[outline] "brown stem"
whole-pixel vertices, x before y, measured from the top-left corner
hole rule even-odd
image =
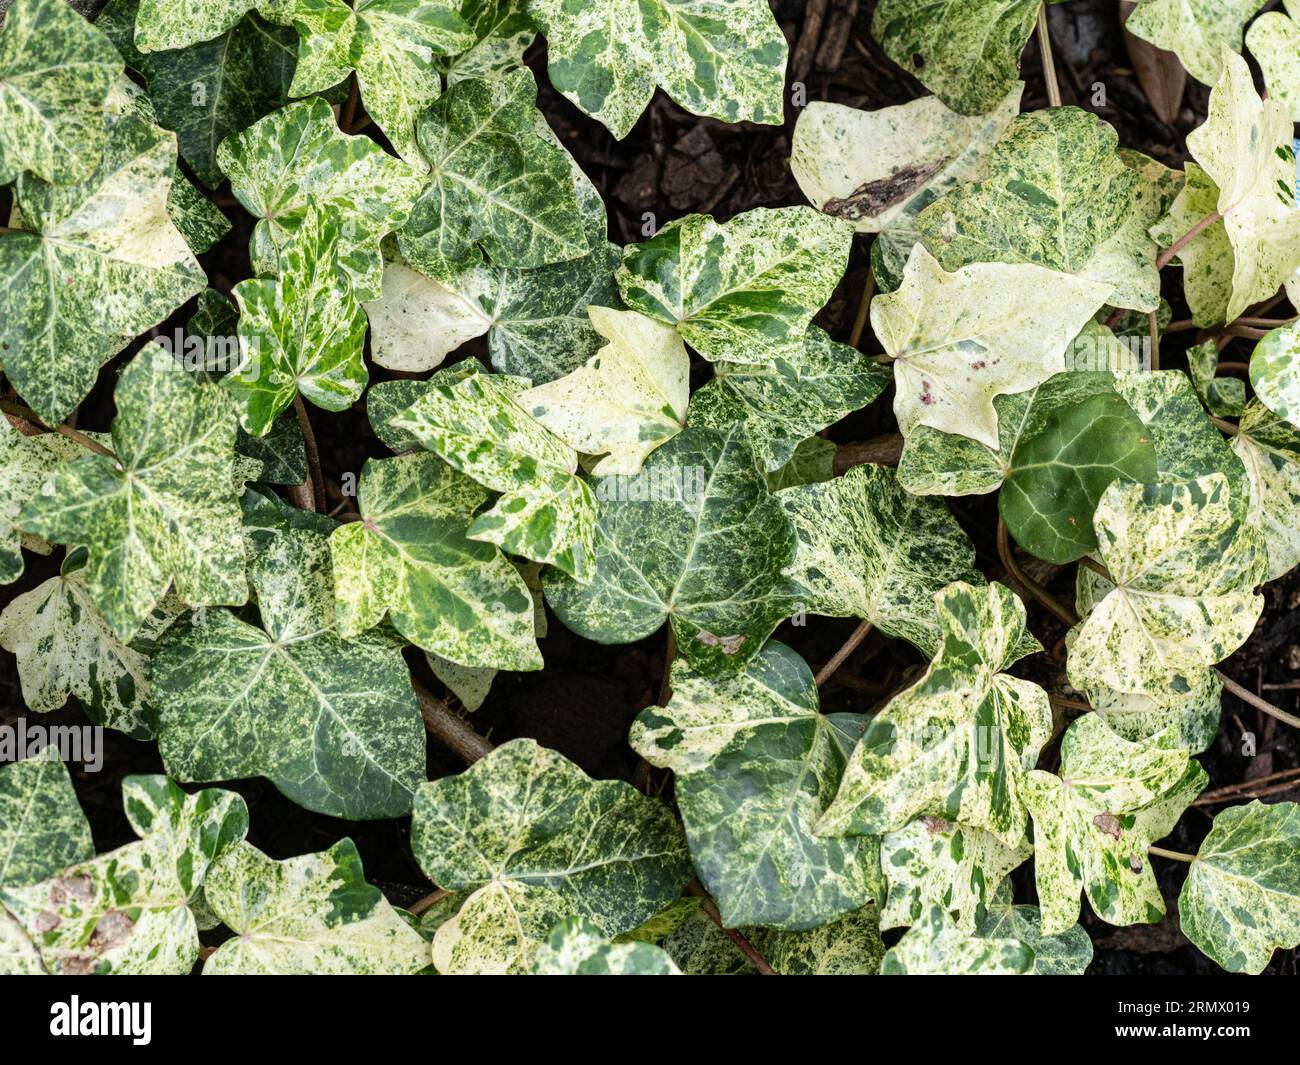
[[[415,916],[419,916],[435,904],[450,895],[450,892],[445,889],[438,889],[420,899],[407,908],[408,912]]]
[[[419,703],[426,730],[469,765],[492,752],[494,746],[475,731],[449,708],[445,702],[435,696],[417,680],[411,677],[411,685]]]
[[[837,477],[857,465],[868,464],[895,466],[900,462],[903,446],[903,438],[900,434],[894,433],[859,442],[853,442],[839,445],[833,461],[833,472]]]
[[[763,956],[741,932],[724,926],[717,906],[698,880],[692,880],[687,889],[688,893],[700,897],[702,901],[702,909],[722,932],[729,938],[762,975],[778,975]]]
[[[1102,565],[1086,555],[1078,558],[1078,564],[1102,577],[1113,584],[1114,582],[1107,569]]]
[[[1063,104],[1056,72],[1046,8],[1045,4],[1039,7],[1037,21],[1037,35],[1043,72],[1050,106],[1059,107]]]
[[[1210,805],[1225,801],[1230,801],[1238,797],[1254,797],[1254,790],[1280,781],[1286,789],[1297,786],[1296,778],[1300,776],[1300,767],[1295,767],[1231,785],[1226,786],[1203,793],[1195,800],[1194,805]]]
[[[665,659],[657,703],[661,707],[666,706],[672,695],[671,680],[671,672],[678,653],[676,638],[670,623],[667,628],[667,636],[665,654]]]
[[[36,413],[26,406],[8,401],[0,400],[0,411],[13,417],[24,420],[37,427],[60,434],[99,455],[109,458],[116,462],[117,458],[113,452],[88,436],[66,424],[60,424],[51,426],[42,421]]]
[[[359,99],[359,87],[356,74],[352,73],[349,79],[349,94],[340,114],[339,127],[344,133],[350,133],[352,128]]]
[[[1163,251],[1158,258],[1156,264],[1157,269],[1163,269],[1183,248],[1208,227],[1222,220],[1222,215],[1216,210],[1206,216],[1190,228],[1183,236],[1179,238],[1168,248]]]
[[[1211,422],[1222,432],[1226,435],[1231,436],[1239,435],[1239,427],[1224,419],[1214,415],[1210,415]]]
[[[848,657],[862,642],[870,632],[872,628],[872,622],[862,620],[845,642],[835,653],[832,657],[818,672],[815,679],[815,683],[818,688],[840,668]]]
[[[863,335],[868,317],[869,309],[875,291],[876,285],[873,265],[869,265],[867,277],[851,331],[848,343],[850,347],[857,348]]]
[[[1174,851],[1152,845],[1148,847],[1148,853],[1158,856],[1187,863],[1191,863],[1196,861],[1196,856]]]
[[[1300,728],[1300,718],[1283,710],[1247,689],[1221,671],[1216,670],[1224,688],[1249,705],[1293,727]]]
[[[305,450],[313,496],[313,509],[319,512],[325,504],[325,493],[319,453],[316,440],[305,405],[300,394],[294,393],[293,405],[304,439]]]
[[[1004,522],[999,518],[997,529],[997,548],[1000,559],[1012,578],[1029,592],[1031,596],[1067,626],[1074,626],[1080,620],[1073,612],[1062,604],[1023,571],[1015,560],[1012,546]]]
[[[1151,370],[1156,371],[1160,369],[1160,333],[1157,312],[1153,311],[1148,314],[1149,331],[1151,343],[1150,348]]]

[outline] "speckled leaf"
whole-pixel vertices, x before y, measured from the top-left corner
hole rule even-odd
[[[0,584],[12,583],[23,573],[24,563],[21,548],[25,547],[43,554],[49,553],[50,546],[23,535],[16,520],[27,501],[35,495],[50,472],[58,466],[84,455],[86,451],[73,441],[56,434],[44,433],[29,437],[20,432],[4,417],[0,415]]]
[[[474,372],[475,365],[462,363],[434,376],[412,406],[388,420],[389,427],[408,433],[427,449],[490,490],[503,493],[492,508],[474,518],[468,528],[468,538],[497,544],[509,553],[555,566],[582,582],[590,580],[595,568],[593,553],[596,519],[596,498],[578,472],[577,453],[527,412],[519,398],[529,383],[520,378]]]
[[[683,340],[711,362],[766,363],[801,345],[813,315],[827,302],[844,272],[853,232],[852,223],[801,206],[777,209],[756,208],[720,225],[707,215],[694,214],[670,223],[646,242],[627,247],[617,278],[622,297],[629,307],[678,328]]]
[[[985,938],[963,933],[947,916],[941,906],[934,906],[885,954],[880,971],[882,975],[1021,975],[1033,972],[1035,955],[1031,947],[1011,937]]]
[[[674,770],[675,792],[697,874],[717,903],[726,927],[757,925],[798,930],[817,926],[858,909],[881,894],[878,840],[866,838],[832,839],[814,837],[812,828],[835,793],[849,753],[866,723],[864,714],[821,714],[812,674],[802,659],[785,645],[770,641],[741,673],[714,681],[677,662],[672,673],[672,697],[667,706],[644,709],[633,724],[628,743],[652,765]]]
[[[1300,427],[1300,322],[1271,331],[1260,341],[1251,357],[1250,366],[1251,383],[1261,403],[1278,417]]]
[[[1215,84],[1222,73],[1226,51],[1241,52],[1244,26],[1263,5],[1263,0],[1142,0],[1125,25],[1129,32],[1161,49],[1175,53],[1189,73],[1205,84]]]
[[[556,922],[570,915],[586,917],[610,937],[635,928],[681,892],[692,873],[680,827],[666,806],[620,781],[593,781],[563,756],[521,738],[502,745],[461,774],[421,785],[416,796],[411,845],[421,866],[436,884],[451,891],[474,890],[457,915],[437,929],[433,946],[434,961],[440,972],[527,972],[539,944]]]
[[[451,58],[435,56],[434,62],[450,84],[469,78],[487,79],[523,65],[523,56],[538,34],[526,12],[526,0],[459,0],[460,14],[472,34],[474,43]]]
[[[1052,731],[1052,716],[1046,693],[1035,684],[1000,672],[1027,653],[1041,648],[1025,631],[1025,607],[1008,588],[996,583],[978,588],[958,581],[933,596],[941,634],[939,650],[923,677],[887,705],[872,721],[850,759],[837,796],[816,827],[819,835],[878,834],[898,830],[918,815],[930,815],[988,830],[1011,848],[1024,840],[1027,818],[1022,792],[1026,773],[1033,768]]]
[[[256,0],[141,0],[135,23],[134,44],[142,52],[179,49],[214,38],[229,30],[256,4]]]
[[[1190,766],[1186,751],[1129,742],[1116,735],[1097,714],[1087,714],[1070,725],[1062,742],[1059,776],[1036,769],[1027,776],[1024,794],[1034,822],[1036,884],[1041,910],[1041,931],[1052,936],[1064,932],[1078,922],[1082,889],[1098,917],[1113,925],[1160,922],[1166,909],[1146,851],[1153,841],[1168,834],[1169,828],[1140,816],[1139,812],[1179,785]],[[1183,808],[1196,796],[1180,790]]]
[[[1246,44],[1262,69],[1270,96],[1277,98],[1288,106],[1290,118],[1294,122],[1300,122],[1300,5],[1294,0],[1285,0],[1286,14],[1274,11],[1265,13],[1251,25],[1246,35]]]
[[[1167,748],[1186,748],[1192,755],[1205,751],[1215,741],[1220,725],[1222,683],[1214,672],[1207,672],[1193,684],[1189,691],[1164,694],[1158,696],[1117,692],[1109,688],[1094,686],[1086,690],[1088,701],[1114,731],[1125,739]]]
[[[1182,265],[1184,294],[1196,325],[1207,327],[1225,322],[1228,304],[1232,297],[1235,256],[1224,222],[1218,221],[1203,230],[1180,250],[1172,261]],[[1151,227],[1150,234],[1163,247],[1169,247],[1203,219],[1217,210],[1219,189],[1199,166],[1189,160],[1185,166],[1186,182],[1164,217]]]
[[[1277,580],[1300,563],[1300,430],[1274,416],[1258,402],[1252,402],[1245,410],[1240,421],[1238,434],[1232,437],[1231,448],[1245,466],[1250,494],[1248,521],[1260,531],[1268,561],[1267,580]]]
[[[15,889],[40,882],[67,866],[94,857],[94,849],[89,824],[79,805],[68,771],[54,747],[49,746],[33,757],[0,766],[0,885]],[[0,960],[0,973],[6,970]]]
[[[419,933],[408,925],[378,890],[365,881],[361,860],[354,843],[346,838],[324,851],[277,862],[244,841],[229,850],[211,869],[204,892],[213,911],[234,934],[204,962],[203,975],[408,975],[428,965],[428,947]]]
[[[822,483],[831,480],[835,475],[834,463],[838,448],[834,442],[820,436],[814,436],[801,441],[795,448],[789,460],[778,469],[767,474],[767,482],[770,491],[775,492],[805,484]]]
[[[1093,959],[1093,946],[1086,931],[1077,924],[1057,935],[1042,935],[1039,907],[1029,905],[1013,905],[1009,881],[1004,881],[997,891],[976,931],[977,936],[987,939],[1013,939],[1029,947],[1034,952],[1033,975],[1082,975]]]
[[[1257,801],[1221,810],[1199,850],[1179,896],[1180,927],[1184,935],[1222,967],[1230,971],[1257,974],[1266,967],[1276,948],[1288,949],[1300,943],[1300,806],[1292,802],[1264,804]]]
[[[1246,404],[1245,382],[1238,378],[1222,376],[1217,376],[1219,361],[1218,345],[1213,338],[1190,347],[1186,353],[1190,375],[1199,396],[1209,412],[1214,415],[1226,417],[1237,417],[1241,415]]]
[[[495,545],[467,539],[466,532],[474,513],[489,498],[486,490],[432,455],[420,453],[387,460],[368,460],[362,472],[357,501],[362,520],[337,527],[329,538],[334,570],[334,597],[341,635],[350,638],[377,625],[388,615],[396,629],[411,642],[463,666],[523,670],[541,669],[543,663],[534,639],[533,603],[527,585]]]
[[[777,498],[794,524],[797,545],[795,555],[787,571],[795,601],[810,614],[867,619],[888,636],[905,638],[930,655],[939,643],[939,625],[934,609],[934,593],[955,579],[978,581],[973,547],[941,501],[912,496],[901,488],[892,469],[864,464],[827,483],[806,485],[781,492]]]
[[[733,0],[722,6],[703,0],[598,0],[580,5],[560,0],[527,0],[527,11],[547,36],[550,82],[573,103],[605,125],[618,140],[626,136],[649,103],[657,85],[677,103],[693,113],[732,123],[746,121],[779,125],[783,112],[783,85],[788,48],[766,0]]]
[[[537,950],[532,970],[534,975],[571,975],[594,976],[625,975],[681,975],[679,968],[666,952],[649,942],[611,943],[597,925],[587,919],[571,917],[555,926],[545,941]]]
[[[637,477],[607,476],[594,484],[601,511],[594,547],[595,575],[586,587],[551,571],[544,578],[546,598],[561,621],[580,636],[603,643],[630,643],[652,634],[668,619],[682,653],[695,669],[709,673],[738,669],[755,654],[791,605],[781,586],[781,572],[793,553],[793,535],[789,521],[767,489],[764,475],[739,428],[727,434],[695,428],[686,430],[652,453]]]

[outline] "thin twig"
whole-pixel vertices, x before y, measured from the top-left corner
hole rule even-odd
[[[1196,861],[1196,857],[1185,853],[1169,850],[1152,845],[1148,847],[1148,853],[1158,856],[1187,863],[1192,863]]]
[[[1158,258],[1156,264],[1157,269],[1163,269],[1189,243],[1205,229],[1222,220],[1222,215],[1216,210],[1206,216],[1190,228],[1183,236],[1179,238],[1168,248],[1163,251]]]
[[[997,529],[997,547],[999,556],[1004,566],[1013,579],[1027,590],[1029,594],[1067,626],[1073,626],[1078,623],[1078,618],[1073,612],[1058,601],[1024,572],[1015,560],[1012,546],[1004,523],[999,519]]]
[[[871,622],[865,620],[860,622],[851,635],[832,657],[818,672],[815,679],[815,683],[818,688],[837,671],[849,656],[862,642],[870,632],[872,628]]]
[[[319,512],[325,504],[325,493],[319,453],[316,440],[305,405],[300,394],[295,392],[293,404],[304,439],[305,450],[313,496],[313,509]]]
[[[1300,728],[1300,718],[1281,709],[1243,686],[1221,671],[1216,670],[1224,688],[1249,705],[1293,727]]]
[[[1220,431],[1229,436],[1234,436],[1238,435],[1240,431],[1238,426],[1220,417],[1214,415],[1210,415],[1211,421]]]
[[[340,114],[339,127],[344,133],[350,133],[354,120],[359,98],[359,86],[355,72],[350,75],[349,82],[349,94]]]
[[[476,732],[462,719],[453,712],[444,701],[435,696],[417,680],[411,677],[411,684],[418,701],[426,730],[468,764],[472,764],[493,751],[495,746]]]
[[[778,975],[763,956],[741,932],[724,926],[717,906],[698,880],[693,880],[687,887],[687,893],[700,897],[702,901],[702,908],[706,914],[715,924],[737,947],[762,975]]]
[[[1243,793],[1250,793],[1261,787],[1287,781],[1286,788],[1300,786],[1300,781],[1295,781],[1300,775],[1300,766],[1272,773],[1252,780],[1244,781],[1202,793],[1195,801],[1194,805],[1210,805],[1225,801],[1230,801],[1237,797],[1243,797]],[[1246,794],[1247,799],[1255,796]]]
[[[1047,93],[1050,106],[1059,107],[1063,104],[1056,72],[1047,14],[1046,4],[1039,6],[1037,22],[1037,36]]]
[[[4,413],[23,420],[39,428],[60,434],[99,455],[117,461],[117,457],[112,451],[78,430],[65,424],[49,425],[41,420],[35,412],[26,406],[8,401],[0,400],[0,410]]]
[[[418,900],[407,909],[408,912],[417,917],[441,900],[449,896],[450,892],[445,889],[437,889],[431,893]]]
[[[870,305],[874,295],[876,286],[874,271],[874,267],[869,264],[867,277],[851,331],[848,343],[850,347],[857,348],[863,335],[868,317]]]
[[[837,477],[857,465],[869,464],[897,466],[900,460],[904,442],[901,434],[894,433],[864,441],[840,444],[833,459],[833,472]]]

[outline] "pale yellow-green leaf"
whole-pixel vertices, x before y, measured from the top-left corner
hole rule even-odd
[[[1287,15],[1276,11],[1266,12],[1251,25],[1246,36],[1246,44],[1262,68],[1270,95],[1279,99],[1288,106],[1291,121],[1300,122],[1300,4],[1295,0],[1284,0]]]
[[[1174,52],[1193,76],[1205,84],[1214,84],[1221,75],[1226,52],[1241,52],[1244,25],[1263,5],[1263,0],[1142,0],[1124,27],[1135,36],[1165,50]]]

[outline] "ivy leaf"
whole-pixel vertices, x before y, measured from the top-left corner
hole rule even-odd
[[[775,492],[805,484],[822,483],[831,480],[835,475],[834,463],[838,448],[834,442],[819,436],[814,436],[799,442],[787,464],[767,474],[767,481],[770,491]]]
[[[85,182],[52,186],[28,174],[20,175],[15,195],[25,229],[0,235],[0,343],[7,377],[45,422],[60,423],[90,391],[102,364],[131,338],[155,325],[204,287],[205,275],[166,212],[175,166],[175,137],[134,116],[100,116],[106,127],[103,158]]]
[[[667,619],[681,651],[696,671],[711,673],[739,669],[760,647],[791,605],[782,588],[781,572],[793,553],[793,533],[779,503],[768,492],[763,472],[739,428],[726,435],[707,429],[687,429],[653,452],[636,478],[612,476],[597,481],[594,494],[601,500],[594,550],[594,576],[586,586],[551,571],[544,575],[545,597],[563,624],[585,638],[602,643],[630,643],[656,632]]]
[[[213,911],[234,934],[204,962],[203,975],[408,975],[428,965],[428,948],[422,937],[399,915],[376,888],[367,883],[355,844],[347,837],[324,851],[276,862],[245,841],[234,846],[211,869],[204,892]]]
[[[1022,792],[1027,774],[1052,733],[1052,716],[1046,693],[1035,684],[1000,672],[1027,653],[1042,649],[1026,631],[1024,604],[1007,588],[997,583],[980,588],[958,581],[933,596],[942,638],[938,652],[923,677],[876,714],[851,756],[836,798],[817,825],[819,835],[879,834],[899,830],[917,815],[931,815],[989,831],[1010,848],[1024,840],[1027,819]]]
[[[1220,79],[1225,61],[1225,52],[1241,53],[1244,25],[1263,5],[1263,0],[1146,0],[1139,4],[1126,24],[1126,29],[1137,37],[1176,54],[1188,71],[1202,83],[1213,85]]]
[[[550,82],[580,109],[598,120],[620,141],[629,133],[659,85],[686,110],[730,123],[745,121],[778,125],[782,119],[784,78],[788,47],[766,0],[735,0],[723,9],[686,0],[648,0],[633,7],[616,0],[574,5],[558,0],[527,0],[527,11],[547,36]]]
[[[1151,695],[1118,692],[1102,686],[1095,686],[1086,690],[1088,701],[1117,734],[1128,740],[1166,748],[1186,748],[1192,755],[1207,750],[1217,735],[1220,723],[1222,684],[1217,675],[1210,670],[1198,678],[1189,691]]]
[[[370,138],[340,134],[328,103],[318,96],[286,106],[223,141],[217,152],[217,165],[230,180],[233,194],[258,219],[249,247],[255,273],[275,274],[279,251],[300,227],[310,207],[335,206],[345,226],[339,252],[343,268],[351,276],[358,301],[377,299],[382,282],[381,238],[404,223],[422,184],[415,169],[390,157]]]
[[[739,673],[712,681],[679,661],[672,670],[672,697],[667,706],[643,709],[633,725],[628,743],[651,764],[675,772],[675,796],[698,875],[718,904],[725,927],[756,925],[797,930],[814,927],[856,910],[882,894],[878,840],[861,838],[831,839],[814,837],[813,827],[835,793],[849,753],[866,723],[865,714],[820,714],[816,685],[806,663],[790,648],[772,640]]]
[[[198,958],[199,944],[195,913],[210,866],[247,833],[248,815],[243,798],[232,792],[209,788],[189,795],[163,776],[135,776],[124,779],[122,790],[127,819],[140,839],[112,851],[70,865],[54,876],[33,885],[0,887],[0,900],[29,936],[46,971],[63,974],[186,975]]]
[[[529,19],[522,0],[460,0],[460,15],[469,28],[475,43],[451,58],[435,57],[435,63],[450,84],[471,78],[486,80],[523,65],[523,55],[536,38],[538,32]]]
[[[334,570],[334,599],[341,634],[349,639],[376,625],[388,614],[395,628],[411,642],[463,666],[523,670],[541,670],[543,663],[534,639],[533,601],[523,580],[495,545],[467,539],[466,531],[474,513],[489,497],[484,489],[428,453],[366,461],[356,500],[362,520],[337,527],[329,537]]]
[[[50,545],[37,542],[35,537],[25,537],[16,522],[26,502],[36,494],[51,471],[60,465],[86,454],[83,448],[65,437],[50,432],[28,437],[13,426],[7,418],[0,416],[0,584],[12,583],[23,574],[24,562],[21,548],[25,546],[44,554],[49,554]]]
[[[756,208],[720,225],[707,215],[693,214],[669,223],[647,242],[627,247],[617,278],[622,297],[630,308],[676,327],[683,340],[711,362],[765,363],[800,347],[813,315],[828,301],[845,270],[853,232],[851,223],[802,207],[776,209]]]
[[[1275,417],[1258,402],[1252,402],[1241,415],[1238,434],[1232,438],[1231,448],[1245,466],[1250,495],[1249,523],[1260,531],[1268,561],[1265,579],[1270,581],[1280,578],[1300,563],[1300,432],[1293,426]]]
[[[0,884],[10,888],[22,888],[53,876],[65,867],[94,857],[94,849],[89,824],[80,807],[67,769],[53,746],[47,746],[36,756],[0,766]]]
[[[1185,749],[1163,749],[1124,740],[1110,730],[1100,716],[1088,713],[1071,724],[1062,742],[1059,776],[1036,769],[1026,777],[1024,796],[1034,822],[1036,884],[1040,903],[1042,932],[1052,936],[1066,931],[1078,921],[1082,889],[1098,917],[1111,924],[1155,923],[1161,920],[1166,909],[1146,852],[1153,840],[1167,835],[1178,815],[1196,796],[1179,788],[1177,812],[1157,825],[1139,813],[1178,787],[1190,767]],[[1197,783],[1203,787],[1204,773]]]
[[[1033,975],[1082,975],[1093,959],[1093,947],[1086,931],[1077,924],[1057,935],[1043,935],[1040,911],[1037,906],[1013,905],[1010,881],[1003,881],[990,902],[987,913],[978,926],[976,934],[982,939],[1013,939],[1029,947],[1034,953]]]
[[[934,610],[934,594],[953,580],[979,581],[972,545],[941,502],[910,495],[900,487],[892,469],[863,464],[826,483],[806,485],[781,492],[777,497],[795,527],[797,551],[787,571],[792,597],[801,609],[813,614],[867,619],[888,636],[903,637],[930,654],[939,642],[939,625]]]
[[[636,928],[679,894],[692,874],[680,828],[667,807],[620,781],[593,781],[562,755],[521,738],[502,745],[461,774],[421,785],[416,795],[411,844],[419,864],[435,883],[450,891],[473,890],[455,917],[440,926],[433,940],[433,962],[440,972],[527,972],[540,943],[557,921],[571,915],[586,917],[608,937]]]
[[[1221,473],[1180,484],[1112,484],[1103,495],[1093,518],[1101,554],[1111,581],[1080,566],[1076,599],[1083,622],[1070,632],[1068,665],[1071,685],[1084,691],[1098,685],[1120,691],[1158,696],[1187,691],[1211,666],[1227,657],[1248,638],[1264,604],[1253,588],[1264,579],[1265,559],[1252,529],[1240,526],[1230,510],[1228,481]]]
[[[608,341],[586,364],[565,376],[519,394],[517,402],[568,445],[586,455],[605,455],[591,470],[596,476],[637,474],[649,453],[679,432],[686,418],[689,389],[689,358],[676,331],[639,313],[592,306],[588,310],[593,328]]]
[[[908,261],[900,289],[872,300],[871,326],[894,361],[896,416],[905,437],[922,425],[972,438],[993,449],[998,446],[997,415],[992,402],[995,395],[1026,391],[1065,368],[1064,355],[1069,344],[1107,298],[1111,287],[1081,278],[1068,277],[1032,264],[975,263],[948,274],[921,245],[916,247]]]
[[[238,510],[234,500],[234,413],[217,387],[196,382],[160,345],[153,344],[138,353],[122,371],[115,390],[116,412],[111,435],[116,459],[90,454],[56,470],[19,516],[20,527],[54,542],[86,546],[85,587],[112,632],[123,642],[131,640],[174,579],[177,593],[187,604],[242,604],[247,598]]]
[[[104,145],[103,106],[124,65],[110,41],[63,0],[14,0],[0,31],[0,186],[14,182],[24,170],[52,183],[84,183],[97,170]]]
[[[1246,404],[1245,382],[1239,379],[1217,376],[1219,360],[1218,346],[1215,340],[1211,339],[1190,347],[1187,352],[1189,371],[1198,395],[1207,409],[1214,415],[1232,417],[1241,416]]]
[[[1276,416],[1296,426],[1300,426],[1300,322],[1270,331],[1257,345],[1250,360],[1250,381],[1260,402]]]
[[[769,472],[777,470],[791,459],[799,442],[869,404],[890,384],[892,373],[852,347],[834,342],[820,327],[810,326],[801,346],[788,348],[769,365],[717,363],[714,378],[691,397],[688,424],[725,431],[733,425],[743,425],[748,431],[750,442],[764,467]]]
[[[532,971],[534,975],[569,975],[592,976],[627,975],[641,976],[656,975],[682,975],[680,970],[670,956],[654,944],[641,942],[615,944],[606,939],[600,927],[585,918],[570,917],[555,926],[545,941],[537,950]]]
[[[1300,942],[1300,902],[1297,897],[1297,855],[1300,851],[1300,807],[1293,803],[1262,804],[1258,800],[1221,810],[1191,865],[1179,897],[1180,926],[1184,935],[1227,971],[1258,974],[1267,966],[1275,948],[1290,948]]]
[[[1224,222],[1220,220],[1205,228],[1179,251],[1173,260],[1182,266],[1184,294],[1196,326],[1207,327],[1224,323],[1232,294],[1235,256]],[[1167,214],[1150,229],[1151,236],[1164,247],[1171,246],[1194,226],[1218,209],[1219,189],[1204,171],[1192,161],[1185,163],[1185,184],[1171,205]]]
[[[1263,71],[1269,94],[1287,104],[1292,122],[1300,122],[1300,8],[1294,0],[1283,0],[1287,13],[1269,11],[1264,14],[1252,24],[1246,34],[1246,43]]]
[[[350,279],[339,264],[343,222],[337,209],[309,207],[299,227],[279,253],[279,273],[274,279],[248,279],[233,288],[241,312],[238,329],[243,358],[239,367],[221,379],[222,387],[233,395],[239,407],[241,425],[252,437],[266,436],[277,416],[289,407],[298,393],[325,410],[344,411],[359,399],[369,378],[362,357],[367,317],[353,296]]]
[[[256,0],[141,0],[136,20],[134,41],[141,53],[178,49],[217,37],[235,26],[245,14],[256,5]]]
[[[1031,947],[1013,938],[985,938],[964,933],[951,922],[941,906],[934,906],[885,954],[881,967],[881,975],[1021,975],[1033,972],[1036,955]]]
[[[424,777],[424,728],[400,650],[394,641],[375,633],[344,640],[336,630],[327,518],[319,518],[306,527],[291,525],[279,505],[248,497],[249,580],[258,602],[262,626],[251,625],[225,610],[214,610],[172,628],[154,661],[153,684],[160,752],[167,768],[177,779],[208,781],[265,775],[291,800],[313,811],[356,820],[403,816],[410,811],[414,789]]]
[[[989,917],[996,892],[1007,883],[1006,876],[1030,857],[1034,848],[1024,843],[1010,848],[984,830],[925,816],[883,837],[880,844],[881,867],[888,884],[888,899],[881,911],[881,925],[884,929],[911,925],[922,919],[933,906],[940,906],[963,933],[970,934]]]
[[[502,496],[491,509],[473,519],[467,532],[468,538],[496,544],[509,553],[553,565],[582,582],[590,580],[595,567],[593,548],[596,518],[595,496],[578,473],[577,453],[530,415],[519,400],[529,382],[515,377],[477,373],[475,366],[463,364],[436,375],[413,405],[389,420],[389,427],[406,433],[458,470]]]

